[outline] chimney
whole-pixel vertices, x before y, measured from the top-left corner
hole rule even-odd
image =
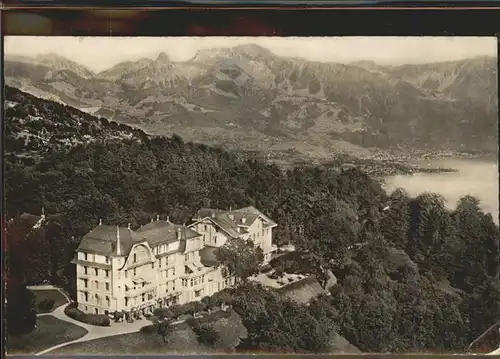
[[[99,219],[99,225],[102,225],[102,219]]]
[[[121,254],[121,245],[120,241],[119,226],[115,227],[117,228],[117,236],[116,249],[116,253],[119,257]]]
[[[211,212],[211,217],[214,218],[215,218],[215,212],[213,212],[212,214]]]
[[[182,236],[181,228],[178,228],[177,233],[177,239],[180,240],[181,240]]]
[[[159,221],[159,217],[161,216],[157,215],[156,221]]]
[[[234,215],[233,214],[229,214],[228,217],[232,220],[234,220]]]
[[[44,206],[42,206],[41,209],[41,219],[44,220],[45,220],[45,213]]]
[[[168,215],[166,221],[169,222],[170,222],[169,217]]]
[[[153,218],[151,218],[150,222],[152,223],[153,222]]]
[[[131,223],[128,223],[128,228],[130,231],[131,227]]]
[[[241,218],[241,223],[244,224],[246,223],[246,218],[244,217]]]

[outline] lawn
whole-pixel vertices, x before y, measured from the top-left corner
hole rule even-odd
[[[47,353],[51,355],[90,355],[94,354],[109,355],[142,354],[183,353],[206,353],[214,350],[197,343],[197,338],[187,324],[181,323],[170,336],[168,343],[164,343],[162,337],[157,334],[135,333],[120,335],[92,340],[68,345]]]
[[[64,321],[62,321],[50,315],[45,315],[38,318],[38,328],[30,333],[18,336],[7,336],[6,343],[7,353],[11,355],[13,354],[22,355],[31,355],[53,346],[69,341],[77,339],[87,334],[87,330],[71,323]]]
[[[187,323],[177,324],[174,332],[170,335],[168,343],[164,343],[162,337],[155,333],[151,334],[141,333],[140,332],[121,335],[72,344],[55,350],[46,354],[55,355],[91,355],[160,354],[197,354],[204,353],[225,352],[234,348],[239,342],[239,337],[246,336],[246,329],[242,326],[241,321],[238,315],[234,313],[229,316],[226,313],[222,314],[215,313],[209,319],[219,333],[220,337],[215,349],[206,345],[199,343],[194,333]]]
[[[54,309],[68,302],[64,295],[60,291],[56,289],[32,289],[31,291],[35,296],[37,312],[40,313],[49,313]],[[54,307],[50,310],[43,310],[39,308],[39,304],[45,299],[54,299]]]

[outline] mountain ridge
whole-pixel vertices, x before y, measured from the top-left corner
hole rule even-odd
[[[323,148],[328,153],[349,152],[351,147],[361,150],[405,148],[410,149],[497,151],[497,79],[496,59],[486,56],[470,59],[414,65],[384,66],[365,61],[349,64],[314,62],[303,59],[281,57],[258,45],[250,44],[232,47],[200,50],[191,60],[173,63],[165,53],[160,53],[155,60],[143,58],[137,61],[124,61],[94,75],[88,80],[70,69],[44,64],[32,64],[7,57],[5,64],[6,83],[37,95],[43,92],[58,98],[63,102],[115,121],[137,126],[150,133],[165,135],[176,133],[189,140],[224,144],[231,148],[270,151],[275,147],[303,150],[293,144],[298,142]]]

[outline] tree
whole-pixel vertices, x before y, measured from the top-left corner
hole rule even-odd
[[[165,320],[160,322],[157,325],[157,332],[162,338],[165,344],[166,342],[167,344],[169,335],[173,332],[173,328],[170,321]]]
[[[219,338],[219,334],[213,326],[214,325],[206,324],[201,324],[201,325],[193,327],[193,330],[197,336],[198,339],[200,343],[203,343],[212,346],[217,342]]]
[[[263,262],[263,254],[260,247],[255,247],[252,241],[248,240],[248,241],[239,238],[229,240],[221,247],[220,247],[215,250],[215,254],[217,261],[222,267],[224,277],[236,277],[243,281],[245,281],[251,276],[258,273],[260,266]]]
[[[7,288],[6,327],[9,333],[13,335],[21,335],[30,332],[34,329],[37,322],[35,303],[35,295],[27,289],[25,285],[14,287],[8,285]]]
[[[323,215],[312,220],[310,225],[306,229],[306,234],[303,238],[304,240],[298,244],[298,249],[303,252],[306,252],[317,265],[319,267],[329,266],[335,268],[341,268],[346,265],[347,258],[347,254],[352,245],[358,243],[360,227],[355,211],[346,203],[342,201],[336,201],[335,206],[330,213]]]

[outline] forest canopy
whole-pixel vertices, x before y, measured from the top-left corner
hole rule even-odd
[[[10,220],[7,230],[8,278],[11,283],[26,281],[33,284],[47,279],[74,291],[74,270],[68,265],[82,237],[100,222],[138,227],[158,215],[179,223],[188,222],[200,207],[227,209],[253,205],[279,224],[273,236],[276,244],[292,243],[310,267],[318,271],[331,270],[338,279],[338,284],[331,288],[331,296],[317,298],[307,310],[285,302],[266,292],[259,296],[243,294],[249,290],[246,282],[237,297],[242,308],[249,306],[258,311],[266,299],[278,309],[268,316],[283,315],[276,323],[280,328],[266,327],[270,336],[258,332],[260,323],[256,318],[244,317],[243,322],[249,325],[250,347],[263,349],[274,343],[287,343],[287,350],[299,352],[322,352],[328,347],[325,341],[313,341],[305,331],[329,327],[325,321],[333,322],[337,332],[363,351],[374,352],[463,351],[468,344],[493,324],[500,321],[500,283],[499,230],[491,215],[483,212],[477,199],[466,195],[453,211],[446,208],[443,198],[433,193],[424,193],[413,199],[401,189],[387,195],[379,183],[357,168],[345,170],[319,166],[301,166],[285,170],[275,165],[256,160],[244,160],[229,152],[202,144],[186,143],[179,137],[143,137],[139,138],[102,140],[78,144],[67,150],[48,151],[39,160],[28,163],[17,155],[5,156],[5,191],[7,215]],[[18,216],[24,212],[39,214],[43,204],[46,213],[64,213],[64,220],[51,220],[40,230],[27,228]],[[303,326],[297,325],[295,315],[304,320]],[[283,333],[284,326],[293,324],[293,328]],[[18,147],[10,153],[20,153]]]

